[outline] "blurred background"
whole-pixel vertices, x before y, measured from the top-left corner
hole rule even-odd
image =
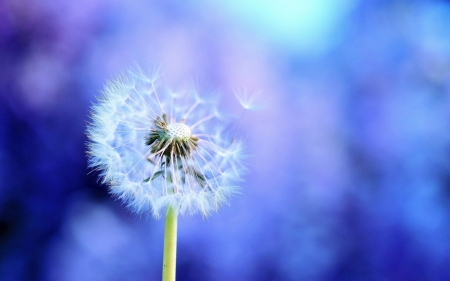
[[[169,1],[73,0],[2,0],[0,4],[0,280],[43,280],[66,281],[91,280],[161,280],[164,221],[131,214],[120,202],[110,197],[107,187],[98,182],[96,173],[88,173],[85,152],[87,139],[84,132],[91,105],[106,81],[136,63],[142,66],[162,64],[168,80],[197,78],[221,92],[226,101],[234,99],[233,88],[261,93],[266,109],[244,115],[240,129],[250,155],[243,193],[210,217],[182,217],[179,221],[177,280],[450,280],[450,2],[444,1],[278,0]]]

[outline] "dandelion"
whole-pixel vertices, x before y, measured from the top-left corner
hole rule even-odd
[[[127,72],[106,85],[98,102],[92,109],[91,120],[87,129],[89,167],[99,171],[101,180],[110,186],[110,192],[116,197],[120,199],[135,213],[149,213],[158,218],[164,209],[166,213],[166,230],[165,238],[163,280],[174,280],[175,268],[176,223],[178,214],[201,214],[205,216],[218,209],[232,195],[239,191],[238,185],[244,168],[242,164],[243,149],[241,143],[226,134],[226,119],[217,108],[217,102],[210,98],[202,97],[197,91],[171,91],[161,86],[158,75],[147,76],[141,69],[137,68]]]

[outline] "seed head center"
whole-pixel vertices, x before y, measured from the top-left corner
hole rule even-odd
[[[186,125],[182,123],[172,123],[168,125],[167,126],[167,130],[166,135],[168,138],[172,138],[176,139],[185,140],[189,139],[191,136],[191,129]]]

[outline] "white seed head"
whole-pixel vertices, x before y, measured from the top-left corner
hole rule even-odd
[[[182,123],[172,123],[167,126],[167,130],[166,135],[168,138],[172,138],[176,139],[185,140],[189,139],[191,136],[191,129],[186,125]]]
[[[225,118],[217,118],[218,104],[212,100],[200,100],[197,93],[189,91],[179,93],[168,91],[151,77],[146,76],[141,69],[136,68],[108,83],[103,90],[103,95],[92,109],[91,122],[88,126],[87,133],[89,138],[88,151],[90,167],[99,171],[102,181],[110,186],[110,192],[116,197],[121,199],[135,213],[150,213],[159,218],[169,205],[180,214],[192,214],[199,213],[205,216],[218,209],[222,204],[226,203],[229,197],[238,192],[242,174],[245,170],[242,161],[243,153],[239,139],[229,138],[225,130],[228,125]],[[184,120],[179,123],[169,123],[174,120]]]

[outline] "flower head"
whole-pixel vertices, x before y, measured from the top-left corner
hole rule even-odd
[[[141,69],[137,68],[126,73],[106,85],[98,102],[92,109],[91,122],[86,130],[89,138],[88,149],[89,167],[98,170],[103,181],[109,184],[111,193],[125,202],[136,213],[150,212],[158,218],[162,210],[170,205],[181,214],[199,213],[206,215],[215,210],[226,201],[228,197],[239,190],[238,184],[243,170],[242,161],[242,144],[238,141],[226,137],[224,129],[226,125],[217,108],[217,103],[202,99],[197,92],[183,92],[164,90],[158,83],[157,76],[150,77],[144,74]]]

